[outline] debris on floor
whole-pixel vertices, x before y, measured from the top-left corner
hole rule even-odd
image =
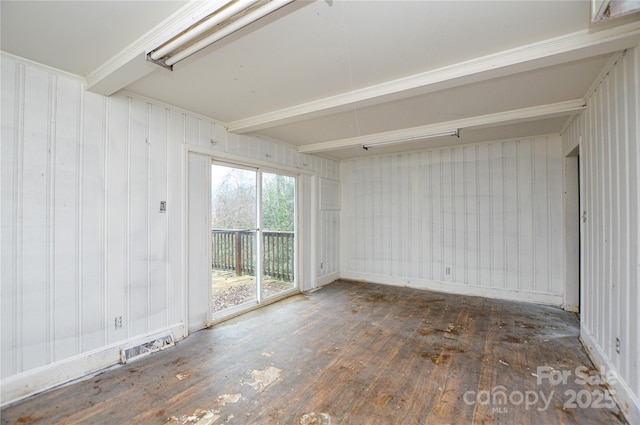
[[[163,424],[168,425],[168,424],[193,425],[212,425],[221,417],[212,410],[208,410],[198,409],[191,415],[187,415],[179,417],[173,416],[164,421]]]
[[[224,405],[228,403],[234,403],[238,402],[241,397],[241,396],[240,392],[235,394],[223,394],[219,396],[218,397],[218,403],[222,405]]]
[[[274,382],[279,379],[281,370],[273,366],[269,366],[263,370],[252,370],[251,375],[255,381],[255,382],[248,384],[251,386],[257,391],[262,391]]]
[[[315,412],[311,412],[301,416],[299,420],[299,425],[331,425],[331,416],[325,413],[316,414]]]

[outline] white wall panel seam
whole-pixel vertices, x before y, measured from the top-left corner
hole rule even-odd
[[[474,152],[475,172],[475,183],[476,205],[475,225],[476,229],[476,283],[478,286],[482,286],[482,274],[481,251],[482,251],[481,244],[481,227],[480,223],[481,211],[481,198],[479,185],[480,179],[480,155],[479,151],[480,147],[477,145],[473,148]]]
[[[55,269],[56,265],[55,256],[55,193],[56,189],[55,166],[56,157],[55,122],[55,101],[56,80],[53,74],[48,74],[47,123],[47,148],[48,158],[46,172],[45,176],[47,184],[46,199],[46,222],[45,226],[46,238],[46,266],[47,270],[46,291],[46,298],[47,302],[46,311],[47,322],[46,347],[47,364],[54,360],[53,349],[55,338],[55,308],[54,304],[55,300]]]
[[[16,325],[14,331],[14,340],[16,344],[14,367],[16,372],[22,372],[24,367],[23,352],[23,328],[21,319],[24,308],[24,295],[23,291],[24,285],[23,266],[24,262],[23,251],[24,223],[23,219],[24,203],[24,147],[25,139],[24,135],[25,115],[25,85],[26,73],[24,64],[17,64],[16,69],[16,83],[15,104],[16,116],[15,131],[16,147],[14,151],[18,153],[15,186],[16,194],[14,218],[16,224],[15,229],[15,240],[16,254],[14,258],[14,271],[15,275],[13,292],[16,296],[17,300],[14,312],[14,318]]]
[[[530,192],[535,199],[530,204],[531,224],[531,232],[532,266],[532,288],[537,291],[540,290],[538,283],[538,267],[536,251],[536,227],[537,216],[534,210],[535,207],[536,181],[535,147],[536,141],[535,139],[529,139],[529,150],[530,156],[529,160],[531,172]],[[542,140],[546,143],[547,137]],[[549,211],[550,207],[546,210]]]
[[[464,239],[463,258],[464,276],[463,281],[465,284],[469,284],[469,269],[468,265],[469,255],[469,246],[468,242],[469,238],[469,211],[467,203],[468,203],[468,186],[466,160],[466,152],[468,148],[464,147],[462,149],[462,183],[463,191],[462,195],[463,203],[463,233]],[[476,191],[476,203],[477,201],[477,189]],[[477,185],[477,174],[475,181]],[[475,163],[477,165],[477,157]]]
[[[172,142],[170,128],[171,123],[170,118],[170,112],[169,108],[163,107],[166,125],[165,130],[166,143],[165,144],[165,157],[164,166],[167,171],[165,182],[165,192],[167,204],[168,207],[166,212],[165,227],[166,240],[165,245],[165,261],[164,268],[165,278],[164,297],[165,299],[164,326],[169,326],[169,313],[171,306],[169,298],[169,286],[176,283],[170,281],[170,247],[170,230],[169,228],[171,220],[173,216],[172,209],[179,207],[176,205],[171,205],[169,202],[170,184],[169,166],[170,146]]]
[[[84,309],[83,302],[84,297],[83,286],[83,272],[84,250],[83,237],[84,231],[83,196],[84,184],[83,186],[84,166],[84,124],[85,118],[84,113],[85,95],[81,85],[77,85],[77,113],[78,121],[76,124],[76,147],[76,192],[75,196],[76,200],[76,230],[75,283],[77,304],[77,308],[75,320],[76,328],[76,341],[75,354],[81,353],[83,345],[83,335],[84,331],[82,318]]]
[[[133,100],[130,96],[126,98],[127,104],[126,119],[127,119],[125,140],[126,146],[126,202],[125,209],[126,213],[125,224],[125,263],[125,277],[126,281],[125,300],[125,307],[126,315],[123,321],[123,326],[126,330],[126,337],[131,338],[131,326],[133,322],[131,319],[131,292],[132,288],[131,281],[131,226],[132,214],[131,201],[132,197],[131,190],[132,177],[131,168],[131,144],[132,106]]]
[[[493,186],[493,169],[492,165],[494,144],[488,144],[488,151],[487,164],[489,179],[488,185],[489,189],[489,198],[488,202],[489,208],[489,244],[490,248],[489,255],[489,265],[488,263],[489,271],[488,275],[490,280],[485,285],[489,287],[493,286],[493,279],[494,257],[495,250],[494,235],[494,201],[493,201],[495,194]]]
[[[515,257],[517,260],[518,269],[516,273],[517,281],[517,289],[522,291],[522,268],[520,267],[521,251],[521,209],[521,192],[520,163],[519,153],[520,151],[521,140],[517,140],[515,143],[515,165],[516,209],[517,212],[516,217],[516,241],[515,245],[516,249],[516,253]]]
[[[548,224],[546,230],[546,239],[548,244],[551,240],[551,228],[550,224],[553,219],[550,206],[551,206],[551,189],[550,169],[549,160],[550,162],[549,147],[550,140],[546,137],[545,142],[545,159],[546,187],[546,198],[548,210],[547,215]],[[547,269],[546,282],[547,291],[550,292],[552,285],[552,251],[548,249],[547,252],[547,261],[548,265]]]
[[[507,196],[505,182],[505,175],[506,165],[507,159],[505,155],[505,146],[506,142],[504,142],[500,144],[501,146],[501,157],[502,165],[501,169],[502,179],[501,188],[502,186],[502,205],[503,209],[502,213],[502,230],[503,242],[502,246],[503,250],[503,278],[502,287],[507,288],[508,286],[507,281],[508,277],[507,240],[507,227],[506,220]]]
[[[105,115],[103,123],[103,132],[104,142],[103,146],[104,166],[104,182],[103,205],[104,214],[103,215],[103,242],[104,246],[102,263],[103,267],[103,279],[102,283],[103,295],[103,341],[102,345],[106,346],[109,340],[108,335],[109,318],[108,317],[110,305],[109,304],[109,270],[108,263],[109,241],[108,234],[109,236],[109,201],[108,196],[110,189],[109,179],[110,175],[109,171],[110,161],[109,149],[110,141],[109,120],[110,116],[111,104],[108,97],[104,97],[103,100]]]
[[[152,219],[151,215],[152,195],[151,190],[152,172],[151,168],[152,160],[152,151],[151,146],[155,141],[151,139],[152,117],[152,104],[147,102],[146,149],[147,149],[146,162],[146,168],[147,172],[146,181],[147,200],[146,205],[146,252],[146,295],[147,307],[146,328],[146,332],[150,332],[152,312],[151,306],[151,269],[150,265],[151,251],[151,223]]]

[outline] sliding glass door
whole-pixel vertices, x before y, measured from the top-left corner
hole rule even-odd
[[[296,179],[294,177],[264,172],[262,176],[262,266],[262,296],[267,298],[295,288],[295,219],[296,215],[295,200]]]
[[[268,300],[296,289],[295,269],[296,247],[296,177],[222,163],[213,163],[211,167],[211,254],[212,286],[211,311],[214,319],[249,308]]]

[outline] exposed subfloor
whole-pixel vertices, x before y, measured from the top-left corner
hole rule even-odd
[[[308,295],[298,295],[191,335],[176,346],[74,384],[57,388],[2,409],[2,424],[46,423],[141,424],[356,424],[624,424],[618,408],[610,401],[606,386],[597,384],[598,376],[578,339],[578,321],[576,315],[551,307],[361,283],[339,281]]]

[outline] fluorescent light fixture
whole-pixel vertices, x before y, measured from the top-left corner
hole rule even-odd
[[[169,69],[176,63],[238,30],[243,28],[293,1],[294,0],[235,0],[229,2],[213,11],[204,18],[189,27],[171,39],[166,41],[147,53],[147,59],[159,65]]]
[[[460,137],[459,133],[459,129],[456,129],[439,132],[435,132],[420,134],[416,134],[408,135],[403,137],[393,138],[385,140],[363,144],[362,147],[363,149],[367,150],[372,147],[376,146],[380,146],[396,144],[405,143],[413,141],[426,139],[444,136],[453,136]]]

